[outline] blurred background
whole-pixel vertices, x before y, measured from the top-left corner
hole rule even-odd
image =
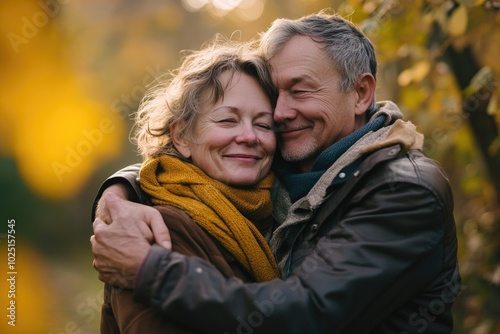
[[[132,124],[131,117],[147,88],[163,74],[179,66],[181,50],[197,49],[217,33],[243,40],[253,39],[278,17],[296,18],[329,7],[359,24],[375,44],[380,64],[377,98],[394,100],[425,135],[425,152],[442,163],[454,187],[460,264],[464,287],[454,306],[456,333],[500,333],[500,140],[498,132],[500,117],[500,0],[351,0],[337,1],[315,0],[107,0],[1,0],[0,7],[0,272],[0,333],[98,333],[99,313],[102,300],[102,285],[92,267],[89,238],[91,234],[90,208],[100,183],[115,170],[141,160],[129,139]],[[7,240],[13,229],[16,237],[16,327],[8,325],[8,291]]]

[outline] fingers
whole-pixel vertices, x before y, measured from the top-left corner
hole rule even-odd
[[[104,192],[98,202],[96,210],[96,217],[97,217],[101,219],[105,222],[110,223],[112,222],[112,218],[107,204],[109,196],[113,196],[115,194],[107,192],[109,193]]]
[[[104,221],[109,224],[112,222],[112,212],[117,213],[116,206],[120,205],[121,201],[128,201],[127,189],[125,185],[120,183],[116,183],[111,185],[107,188],[103,192],[101,197],[98,202],[96,210],[96,216],[100,218]]]
[[[102,282],[110,284],[115,287],[119,287],[127,289],[133,289],[134,287],[134,277],[121,274],[117,273],[110,273],[98,271],[98,277]]]
[[[94,234],[90,239],[94,256],[93,266],[98,273],[99,279],[104,282],[117,286],[132,288],[135,276],[146,257],[154,241],[171,250],[171,238],[168,230],[159,211],[154,208],[125,200],[114,194],[110,193],[101,198],[103,206],[101,212],[106,211],[110,217],[109,221],[105,221],[101,216],[97,216],[93,223]]]
[[[122,199],[118,197],[115,193],[111,192],[109,192],[104,194],[99,202],[99,206],[103,205],[102,206],[102,210],[105,215],[109,216],[109,222],[113,221],[113,218],[120,213],[121,207],[122,202],[121,204]]]
[[[97,231],[95,230],[99,231],[102,230],[103,226],[107,225],[106,224],[101,218],[97,217],[96,217],[92,225],[93,225],[94,234]],[[94,238],[95,240],[95,234],[93,235],[91,237],[91,243]]]
[[[111,218],[102,198],[102,196],[98,203],[96,208],[95,215],[98,218],[102,219],[102,220],[111,222]]]
[[[122,209],[123,204],[122,203],[123,201],[128,202],[114,192],[112,186],[106,190],[101,197],[98,203],[96,211],[96,217],[98,217],[108,224],[111,224],[116,216],[119,214]]]
[[[171,249],[171,240],[170,235],[161,215],[156,209],[148,206],[127,201],[122,199],[113,193],[108,193],[103,199],[103,204],[110,216],[110,221],[118,222],[125,221],[139,229],[141,234],[150,243],[156,242],[156,243],[166,248]]]
[[[120,287],[128,289],[132,289],[134,286],[135,277],[124,273],[114,271],[110,271],[100,270],[98,264],[94,259],[93,263],[94,269],[97,271],[99,280],[103,281],[102,282],[110,284],[115,287]]]
[[[155,242],[159,245],[168,249],[172,249],[171,237],[168,229],[162,218],[161,214],[156,210],[156,214],[151,215],[149,220],[149,224],[154,237]]]
[[[101,250],[99,243],[96,239],[95,234],[89,239],[92,245],[92,249],[96,258],[93,259],[92,264],[93,268],[97,271],[98,277],[102,282],[111,284],[115,287],[119,287],[128,289],[132,289],[134,286],[135,276],[127,272],[125,267],[123,270],[119,270],[115,269],[113,263],[109,264],[109,258],[100,255]],[[103,224],[105,227],[106,225],[102,220],[98,220],[97,225]]]

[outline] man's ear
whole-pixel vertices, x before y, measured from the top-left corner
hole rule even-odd
[[[368,73],[364,73],[360,75],[359,81],[355,89],[357,93],[356,110],[356,115],[363,115],[371,105],[375,94],[376,84],[375,79],[372,74]]]
[[[181,131],[177,131],[177,125],[178,124],[174,123],[170,125],[170,131],[171,139],[173,142],[174,147],[175,147],[184,158],[189,159],[191,156],[191,150],[188,142],[183,134],[179,133]]]

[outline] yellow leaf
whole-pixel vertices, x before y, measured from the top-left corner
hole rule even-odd
[[[459,6],[451,15],[451,17],[449,18],[447,26],[449,34],[452,36],[460,36],[464,34],[466,30],[468,22],[468,14],[466,6]]]
[[[487,109],[487,114],[490,115],[496,115],[496,114],[498,110],[498,96],[496,95],[492,95],[489,102]]]
[[[486,1],[484,0],[458,0],[459,3],[465,6],[470,7],[475,7],[481,5]]]
[[[428,61],[424,60],[422,60],[415,64],[412,69],[413,75],[413,79],[415,82],[419,82],[425,78],[428,74],[430,69],[430,65]]]
[[[413,79],[413,73],[412,69],[406,69],[399,74],[398,79],[398,84],[403,87],[409,85]]]

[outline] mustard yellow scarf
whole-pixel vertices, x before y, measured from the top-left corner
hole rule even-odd
[[[143,190],[151,197],[152,203],[159,205],[164,204],[174,206],[184,211],[197,223],[220,242],[254,277],[258,281],[266,281],[280,276],[274,256],[265,239],[253,223],[270,217],[272,210],[270,191],[274,181],[274,177],[271,173],[254,187],[246,188],[238,188],[229,186],[209,177],[198,167],[172,156],[166,155],[146,160],[143,164],[140,173],[140,183]]]

